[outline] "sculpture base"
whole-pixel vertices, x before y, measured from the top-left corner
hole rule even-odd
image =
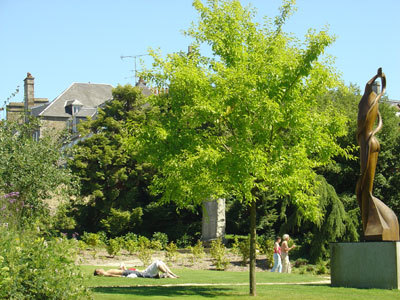
[[[330,243],[331,257],[331,285],[337,287],[373,288],[390,289],[400,289],[400,242],[359,242],[355,243]]]

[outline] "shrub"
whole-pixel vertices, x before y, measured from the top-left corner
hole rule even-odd
[[[80,240],[79,240],[77,244],[77,248],[80,254],[82,254],[84,250],[86,250],[88,246],[84,241]]]
[[[250,240],[248,237],[247,239],[240,241],[238,245],[239,251],[242,258],[241,264],[244,265],[246,265],[250,257]]]
[[[102,240],[102,236],[96,233],[90,233],[84,232],[83,236],[82,234],[82,239],[87,245],[91,247],[92,253],[93,258],[95,258],[97,254],[97,247],[101,245],[103,243]]]
[[[132,240],[136,242],[137,242],[138,238],[138,235],[131,232],[129,233],[128,233],[123,237],[125,241]]]
[[[235,255],[240,255],[239,242],[240,244],[239,240],[239,237],[235,235],[233,238],[233,241],[231,249],[232,253],[237,254]]]
[[[130,222],[131,214],[129,211],[122,211],[117,209],[111,208],[109,216],[105,219],[102,219],[100,222],[103,228],[112,236],[118,236],[128,228]]]
[[[74,299],[91,297],[85,282],[87,278],[81,273],[78,267],[74,264],[74,260],[76,253],[68,240],[61,238],[54,238],[48,241],[31,231],[19,233],[9,230],[7,231],[0,227],[0,298],[3,299]]]
[[[296,268],[300,268],[298,267],[304,266],[308,264],[308,260],[303,258],[301,258],[297,259],[294,263],[294,267]]]
[[[167,260],[170,261],[176,261],[178,257],[179,253],[178,254],[178,249],[177,245],[173,242],[171,242],[165,247],[166,251],[165,255]]]
[[[132,233],[127,233],[123,238],[124,242],[123,243],[123,248],[127,250],[130,253],[128,254],[132,254],[136,252],[138,244],[137,245],[138,240],[138,236],[136,234]]]
[[[196,261],[197,261],[201,259],[205,256],[204,248],[202,242],[199,240],[198,240],[195,246],[190,246],[189,248],[191,252],[192,255],[191,255],[190,259],[193,265]]]
[[[132,254],[136,252],[138,247],[138,245],[137,241],[133,240],[128,240],[124,242],[124,248],[130,253],[128,254]]]
[[[0,219],[1,221],[0,226],[7,227],[16,227],[19,225],[17,221],[20,217],[21,212],[24,206],[24,202],[19,199],[19,192],[12,192],[4,195],[0,194]]]
[[[321,262],[316,265],[316,271],[315,269],[316,274],[321,275],[325,274],[329,274],[329,272],[330,272],[328,267],[325,263]]]
[[[161,242],[158,240],[151,240],[150,246],[151,248],[152,249],[157,251],[162,250],[163,247]]]
[[[226,249],[222,242],[221,243],[221,239],[218,239],[211,242],[210,252],[211,256],[213,259],[213,263],[215,266],[217,270],[224,270],[228,267],[229,261],[226,256]]]
[[[113,239],[109,239],[107,244],[106,245],[106,249],[108,254],[112,257],[113,257],[116,255],[118,255],[122,247],[122,241],[124,241],[120,238],[117,238]]]
[[[90,233],[84,232],[84,233],[82,236],[82,240],[89,246],[93,248],[95,248],[102,244],[102,240],[100,235],[96,233]]]
[[[15,222],[22,224],[32,224],[31,217],[51,219],[46,201],[52,198],[66,199],[70,196],[79,192],[79,188],[77,178],[73,176],[68,168],[64,167],[60,167],[60,162],[65,160],[65,151],[61,150],[62,144],[56,136],[52,135],[47,135],[43,136],[37,141],[32,138],[32,133],[38,128],[40,121],[35,118],[23,124],[18,124],[18,122],[0,122],[0,194],[14,192],[19,192],[18,199],[22,209],[18,211],[20,218],[15,219]]]
[[[154,240],[159,241],[161,244],[161,249],[165,249],[168,243],[168,235],[164,233],[160,232],[154,232],[152,240]]]
[[[193,238],[187,234],[185,233],[182,237],[177,240],[176,243],[179,248],[186,248],[192,245]]]
[[[151,243],[149,239],[143,236],[140,236],[138,239],[137,243],[136,254],[138,257],[142,262],[144,266],[146,266],[151,263],[151,262],[153,251],[151,248]]]
[[[306,271],[309,273],[314,274],[315,272],[315,266],[313,265],[307,265],[306,267]]]

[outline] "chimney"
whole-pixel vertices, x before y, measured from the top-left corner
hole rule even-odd
[[[28,111],[33,105],[34,107],[34,78],[28,71],[27,76],[24,80],[24,98],[25,110]]]
[[[375,81],[372,86],[373,91],[377,94],[379,94],[381,91],[381,85],[379,81]]]

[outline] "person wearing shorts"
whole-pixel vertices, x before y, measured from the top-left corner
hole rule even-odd
[[[143,271],[134,270],[130,270],[123,266],[119,269],[110,269],[106,271],[103,269],[96,269],[94,272],[94,276],[118,277],[130,277],[153,278],[178,278],[178,276],[172,272],[169,268],[164,262],[160,260],[156,260],[151,264]]]

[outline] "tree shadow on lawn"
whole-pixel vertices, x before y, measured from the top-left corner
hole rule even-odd
[[[256,267],[261,269],[265,271],[266,270],[268,270],[267,263],[266,264],[266,259],[256,259]],[[244,265],[243,265],[241,261],[231,261],[231,264],[236,266],[249,266],[249,262],[248,262]]]
[[[214,297],[227,295],[231,295],[233,290],[228,287],[218,287],[212,286],[208,287],[200,286],[178,286],[180,287],[174,286],[167,287],[155,286],[149,286],[145,287],[102,287],[92,288],[92,291],[96,293],[111,294],[129,295],[146,296],[156,296],[154,295],[172,297],[194,295],[213,298]]]

